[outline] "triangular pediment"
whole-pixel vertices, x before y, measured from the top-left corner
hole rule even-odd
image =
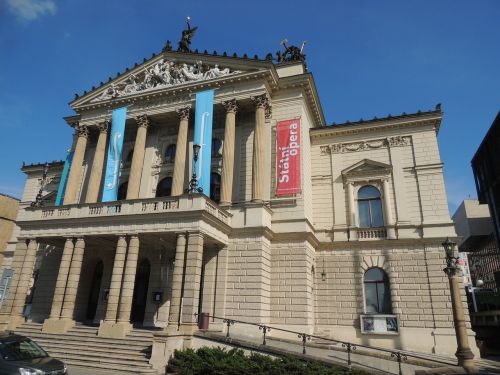
[[[268,69],[272,62],[263,60],[253,60],[245,58],[240,58],[194,53],[165,52],[148,60],[130,70],[127,68],[125,72],[110,80],[106,84],[102,84],[97,88],[93,87],[91,91],[75,99],[70,105],[74,107],[96,104],[112,101],[118,98],[129,98],[173,88],[219,80]]]
[[[359,175],[384,175],[388,174],[392,170],[392,166],[384,163],[368,159],[364,159],[360,161],[347,168],[342,171],[342,175],[346,176]]]

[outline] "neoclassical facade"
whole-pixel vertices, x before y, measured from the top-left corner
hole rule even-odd
[[[274,61],[196,53],[164,51],[70,102],[75,114],[64,119],[74,129],[73,158],[62,205],[53,205],[64,163],[49,163],[41,206],[30,206],[39,192],[44,165],[23,165],[27,180],[18,217],[10,267],[14,270],[11,291],[1,311],[0,320],[3,329],[22,325],[28,300],[30,320],[42,323],[44,332],[63,333],[76,324],[98,324],[101,337],[124,337],[134,326],[162,328],[155,337],[154,355],[167,352],[160,346],[171,336],[193,333],[198,312],[377,346],[438,353],[454,353],[456,346],[442,243],[446,237],[456,237],[448,209],[437,137],[442,118],[441,109],[327,126],[312,75],[301,61]],[[192,175],[194,93],[215,88],[211,194],[185,193]],[[276,197],[277,181],[276,123],[290,119],[300,119],[300,193]],[[128,105],[117,202],[101,201],[111,109]]]

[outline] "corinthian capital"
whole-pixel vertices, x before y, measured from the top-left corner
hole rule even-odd
[[[236,100],[235,99],[231,99],[222,103],[227,113],[236,113],[238,108],[238,105]]]
[[[75,134],[79,137],[83,137],[87,138],[89,135],[89,130],[87,126],[81,125],[77,122],[73,124],[72,125],[75,130]]]
[[[145,114],[141,115],[136,117],[136,121],[138,125],[138,127],[143,127],[148,128],[151,124],[149,117]]]
[[[176,110],[180,118],[180,120],[189,120],[190,113],[190,109],[192,109],[188,106]]]
[[[110,122],[109,120],[105,120],[97,125],[97,127],[100,133],[105,133],[107,132],[109,128]]]
[[[265,109],[265,117],[270,119],[271,115],[271,111],[272,107],[271,107],[269,99],[266,94],[262,94],[262,95],[251,97],[251,99],[254,103],[256,109],[261,108]]]

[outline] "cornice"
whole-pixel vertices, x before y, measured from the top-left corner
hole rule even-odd
[[[317,140],[336,136],[380,132],[381,130],[404,129],[432,126],[437,133],[441,124],[442,116],[441,112],[434,111],[420,114],[400,116],[396,118],[387,118],[368,121],[349,123],[338,125],[334,125],[321,128],[310,129],[310,136],[312,140]]]
[[[306,99],[312,110],[316,128],[320,129],[324,128],[326,122],[315,83],[312,73],[308,72],[303,74],[285,77],[279,79],[278,85],[275,89],[275,91],[301,88],[305,93]]]

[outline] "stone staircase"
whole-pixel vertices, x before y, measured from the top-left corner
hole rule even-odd
[[[151,367],[149,360],[153,338],[152,331],[135,329],[124,339],[114,339],[97,337],[98,327],[77,325],[65,334],[47,334],[41,332],[42,324],[28,322],[17,328],[15,333],[29,337],[38,343],[53,357],[62,360],[69,365],[78,366],[100,370],[110,370],[116,373],[133,374],[158,374]]]

